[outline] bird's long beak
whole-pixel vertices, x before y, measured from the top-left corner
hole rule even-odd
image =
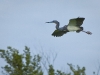
[[[51,22],[47,22],[45,23],[49,23]]]
[[[50,22],[45,22],[48,23],[54,23],[52,21]]]

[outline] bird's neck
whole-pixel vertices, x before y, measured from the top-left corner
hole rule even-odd
[[[59,29],[59,23],[56,23],[56,29]]]

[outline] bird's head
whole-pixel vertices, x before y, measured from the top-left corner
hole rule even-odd
[[[56,23],[54,24],[60,23],[56,20],[52,20],[54,21],[46,22],[47,23]]]

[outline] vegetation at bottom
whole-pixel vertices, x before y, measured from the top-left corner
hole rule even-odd
[[[66,71],[67,72],[62,72],[64,71],[54,69],[54,66],[52,64],[48,64],[46,67],[45,64],[43,65],[42,57],[44,57],[39,55],[40,54],[32,55],[31,56],[30,47],[29,49],[26,45],[25,48],[26,49],[24,49],[22,54],[18,52],[20,51],[16,49],[11,47],[7,47],[7,50],[4,50],[0,49],[0,58],[3,58],[6,62],[8,64],[3,67],[1,67],[2,69],[2,74],[5,75],[44,75],[45,73],[46,72],[47,75],[86,75],[85,72],[85,67],[80,68],[77,64],[77,69],[74,68],[72,64],[67,63],[67,64],[70,68],[70,72]],[[46,70],[45,72],[44,70],[46,69]]]

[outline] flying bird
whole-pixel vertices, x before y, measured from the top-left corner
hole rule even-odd
[[[89,31],[85,31],[83,30],[84,28],[82,26],[83,22],[85,19],[86,18],[82,18],[78,17],[79,18],[74,18],[69,20],[69,24],[62,27],[58,27],[60,26],[60,23],[56,20],[54,20],[50,22],[45,22],[48,23],[55,23],[56,25],[56,29],[52,34],[52,36],[56,37],[54,36],[58,37],[62,36],[68,32],[76,31],[78,33],[81,31],[86,33],[90,35],[93,34]]]

